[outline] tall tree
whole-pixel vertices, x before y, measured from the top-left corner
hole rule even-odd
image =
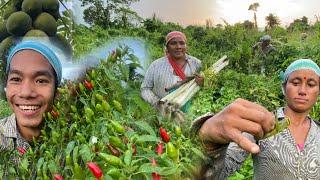
[[[246,29],[254,29],[255,27],[254,23],[248,20],[245,20],[242,24],[242,26]]]
[[[308,29],[311,26],[308,23],[308,18],[305,16],[301,17],[303,18],[297,19],[293,19],[295,20],[291,23],[290,24],[288,28],[287,29],[291,31],[291,32],[297,30],[303,31]]]
[[[79,0],[82,2],[82,6],[87,8],[84,11],[84,21],[91,25],[98,25],[104,28],[109,28],[115,26],[127,27],[128,26],[135,20],[136,20],[140,21],[141,19],[137,14],[137,13],[130,9],[130,5],[134,2],[138,2],[140,0]]]
[[[256,11],[257,13],[257,8],[260,6],[259,3],[256,2],[256,3],[251,4],[248,9],[249,10],[253,11],[254,13],[254,25],[257,30],[258,27],[257,22]]]
[[[150,32],[153,32],[161,30],[160,28],[163,24],[159,18],[157,17],[155,13],[154,12],[151,18],[148,18],[143,21],[143,25],[146,30]]]
[[[265,17],[266,23],[267,24],[266,28],[271,28],[271,29],[276,26],[280,25],[280,21],[278,17],[275,15],[271,13],[269,15]]]
[[[214,22],[213,19],[210,18],[205,20],[206,26],[206,28],[212,28],[214,26]]]

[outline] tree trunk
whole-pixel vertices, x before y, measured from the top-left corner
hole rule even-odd
[[[254,12],[254,18],[255,28],[258,29],[257,22],[256,12]]]

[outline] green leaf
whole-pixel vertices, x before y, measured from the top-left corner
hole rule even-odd
[[[158,137],[150,135],[144,135],[140,136],[137,138],[137,142],[159,142],[160,140]]]
[[[133,152],[132,149],[128,149],[125,153],[124,159],[124,163],[127,165],[130,165],[131,163],[132,156]]]
[[[28,172],[29,168],[29,162],[27,158],[24,158],[21,162],[19,168],[25,172]]]
[[[86,144],[84,144],[80,146],[80,148],[79,153],[83,161],[86,162],[91,161],[93,159],[94,155],[91,151],[88,145]]]
[[[44,158],[42,157],[38,160],[37,165],[37,169],[40,169],[44,162]]]
[[[52,175],[53,174],[58,172],[58,169],[56,165],[53,160],[50,160],[48,164],[48,168]]]
[[[73,163],[74,163],[78,162],[78,158],[79,148],[77,145],[73,150],[73,156],[72,154],[73,159]]]
[[[140,129],[145,131],[149,133],[150,135],[155,136],[156,136],[156,134],[152,127],[147,123],[143,121],[138,121],[134,123],[140,128]]]
[[[166,176],[170,175],[175,174],[178,172],[178,166],[174,167],[165,167],[160,169],[162,170],[158,173],[161,175]]]
[[[72,142],[69,142],[65,151],[66,155],[70,154],[73,149],[75,145],[75,141],[70,141]]]
[[[200,149],[193,148],[190,149],[199,157],[203,159],[206,159],[205,155],[203,154],[204,153],[199,150]]]
[[[152,166],[151,163],[144,163],[146,164],[142,164],[139,169],[139,172],[144,173],[150,173],[154,172],[159,173],[161,172],[161,167],[156,166]]]

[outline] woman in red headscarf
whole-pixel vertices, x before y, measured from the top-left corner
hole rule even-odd
[[[197,74],[201,67],[201,61],[196,58],[191,56],[186,53],[187,47],[186,43],[187,39],[184,33],[177,31],[173,31],[168,33],[166,37],[166,55],[154,61],[150,66],[147,71],[143,82],[141,88],[141,95],[143,99],[158,109],[159,100],[174,90],[172,87],[180,81],[183,81],[187,79],[187,77],[194,76],[196,81],[199,85],[203,85],[203,78]]]

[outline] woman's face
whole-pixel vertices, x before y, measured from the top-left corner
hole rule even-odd
[[[308,112],[313,106],[317,101],[320,92],[319,77],[315,72],[311,70],[303,69],[304,70],[299,70],[295,71],[290,74],[286,84],[284,85],[285,95],[288,107],[294,111],[299,113]]]
[[[167,50],[168,52],[173,58],[178,59],[185,58],[186,49],[186,45],[185,40],[180,37],[175,37],[177,38],[174,38],[168,42],[167,46]]]

